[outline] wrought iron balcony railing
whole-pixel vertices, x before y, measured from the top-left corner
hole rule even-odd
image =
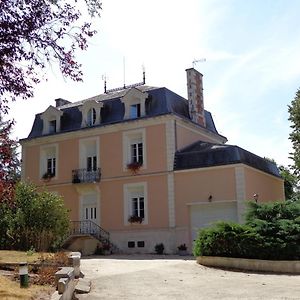
[[[86,169],[80,169],[72,170],[72,183],[76,184],[77,183],[88,183],[99,182],[101,178],[101,170],[102,169],[98,168],[94,171],[90,171]]]

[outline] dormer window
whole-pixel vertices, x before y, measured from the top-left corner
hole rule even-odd
[[[87,114],[87,125],[89,126],[93,126],[95,124],[96,120],[96,112],[95,108],[91,108],[91,110],[90,108]]]
[[[94,100],[89,100],[85,101],[81,108],[78,109],[82,112],[82,120],[81,127],[87,127],[94,126],[100,124],[101,120],[101,108],[103,107],[103,103],[102,102],[98,102]]]
[[[45,112],[41,114],[41,118],[43,121],[43,134],[51,134],[59,132],[60,130],[61,117],[63,114],[63,112],[57,108],[53,107],[54,106],[49,106]]]
[[[140,91],[140,90],[136,88],[132,88],[121,98],[121,102],[124,103],[125,111],[124,115],[124,119],[131,119],[138,118],[144,116],[145,116],[145,101],[148,97],[148,93]]]
[[[141,105],[139,102],[138,104],[134,104],[130,106],[130,117],[133,118],[137,118],[141,116]]]
[[[49,122],[49,133],[55,133],[56,131],[56,120],[53,120]]]

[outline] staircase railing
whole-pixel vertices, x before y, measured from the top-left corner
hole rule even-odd
[[[84,220],[82,221],[71,221],[70,232],[71,235],[86,234],[91,235],[96,238],[100,241],[106,243],[110,243],[110,234],[96,223],[90,220]]]

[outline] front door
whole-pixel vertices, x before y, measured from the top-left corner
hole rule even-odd
[[[81,206],[81,221],[83,221],[81,226],[81,233],[85,233],[90,234],[95,230],[95,224],[98,224],[99,220],[99,213],[98,209],[97,200],[98,198],[96,193],[90,193],[92,194],[87,194],[82,197],[81,200],[82,205]]]

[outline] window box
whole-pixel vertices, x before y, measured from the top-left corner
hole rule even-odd
[[[55,174],[51,172],[47,172],[43,174],[42,179],[45,181],[50,181],[51,179],[51,178],[55,177]]]
[[[142,166],[142,163],[138,162],[134,162],[127,164],[127,169],[131,171],[133,174],[137,174],[139,170]]]
[[[129,217],[128,222],[133,223],[137,223],[141,224],[143,222],[143,218],[139,216],[135,215],[133,215]]]

